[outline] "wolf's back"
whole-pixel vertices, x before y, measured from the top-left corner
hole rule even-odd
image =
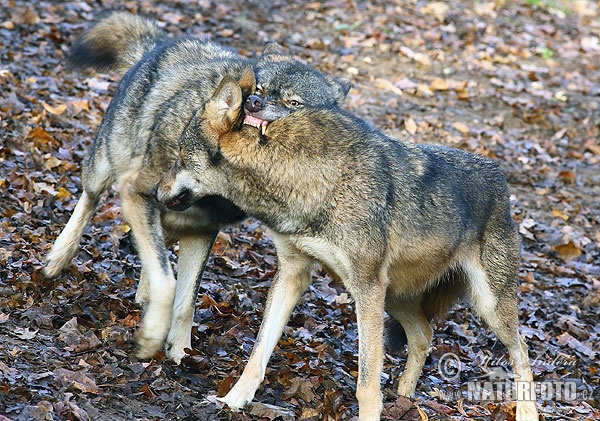
[[[123,74],[143,57],[147,53],[156,47],[166,36],[154,21],[125,12],[113,12],[101,19],[78,39],[71,48],[69,54],[69,59],[72,64],[78,67],[89,67],[99,70],[116,70]]]

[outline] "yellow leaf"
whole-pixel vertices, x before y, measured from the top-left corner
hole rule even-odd
[[[469,127],[463,123],[461,122],[454,122],[452,125],[452,127],[458,131],[463,134],[467,134],[469,131]]]
[[[428,421],[429,419],[427,414],[418,406],[416,406],[418,413],[419,413],[420,421]]]
[[[392,92],[398,95],[402,95],[402,90],[395,86],[390,80],[381,78],[377,78],[374,82],[375,87],[379,89],[387,90]]]
[[[555,246],[552,247],[556,252],[559,258],[564,261],[569,261],[577,258],[581,256],[581,250],[571,241],[568,243]]]
[[[89,105],[89,101],[86,99],[80,99],[76,100],[73,100],[70,102],[75,112],[75,114],[79,114],[82,110],[89,111],[90,111]]]
[[[431,82],[430,87],[433,90],[441,91],[444,90],[449,90],[448,83],[445,79],[437,78]]]
[[[405,130],[406,129],[410,134],[414,135],[415,134],[417,130],[417,126],[415,121],[413,118],[409,117],[404,121]]]
[[[432,2],[425,6],[420,9],[420,13],[432,15],[435,19],[442,23],[444,22],[451,8],[444,2]]]
[[[430,89],[428,85],[422,84],[418,84],[417,87],[417,91],[423,95],[424,96],[430,96],[434,95],[432,90]]]
[[[554,217],[558,217],[566,221],[569,219],[569,216],[565,214],[557,209],[553,209],[552,213]]]
[[[71,192],[66,189],[62,187],[59,187],[56,196],[56,198],[59,200],[67,199],[71,197]]]
[[[42,105],[45,110],[49,113],[55,115],[59,115],[65,112],[67,108],[67,105],[63,103],[55,107],[53,107],[48,104],[42,101]]]
[[[45,168],[50,170],[57,167],[61,165],[62,161],[54,156],[49,156],[47,160],[45,161],[44,166]]]

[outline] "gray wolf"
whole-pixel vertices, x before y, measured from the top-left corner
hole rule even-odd
[[[76,254],[81,237],[103,193],[115,183],[119,188],[123,217],[131,227],[142,266],[136,300],[147,307],[136,336],[139,358],[150,358],[165,345],[167,357],[178,363],[185,354],[184,348],[191,348],[191,329],[197,292],[214,239],[220,228],[244,219],[246,214],[230,202],[218,196],[205,196],[181,213],[171,210],[154,201],[150,194],[152,188],[177,159],[179,140],[188,122],[202,109],[226,74],[241,78],[250,71],[251,62],[229,49],[212,42],[188,37],[170,38],[151,20],[124,12],[113,12],[102,18],[76,41],[70,51],[70,61],[77,66],[119,71],[123,76],[117,88],[82,167],[83,191],[71,217],[49,253],[44,273],[49,278],[56,277],[71,261]],[[304,97],[307,90],[319,92],[319,103],[332,104],[342,102],[348,91],[331,93],[330,84],[338,82],[282,53],[282,48],[275,44],[267,47],[256,67],[265,79],[264,83],[282,93]],[[283,73],[271,73],[268,68],[274,61],[299,64],[295,67],[297,82],[289,81],[292,75]],[[179,240],[178,275],[176,280],[166,250]],[[270,77],[281,77],[280,81],[269,80]],[[276,94],[273,99],[285,104]]]
[[[408,360],[398,386],[398,394],[412,396],[430,345],[432,331],[427,314],[443,312],[459,295],[466,294],[482,318],[508,349],[518,381],[533,381],[526,346],[519,333],[515,276],[520,257],[519,235],[510,215],[508,185],[496,163],[470,153],[444,147],[420,145],[386,136],[356,117],[336,107],[305,108],[269,123],[263,131],[244,123],[243,91],[252,91],[252,83],[242,84],[227,76],[202,113],[191,121],[182,138],[179,158],[152,192],[167,208],[185,190],[188,203],[177,202],[179,209],[209,195],[220,195],[270,226],[280,265],[269,292],[263,320],[252,354],[242,376],[222,401],[237,410],[252,399],[265,374],[266,364],[298,299],[310,282],[311,265],[317,260],[339,276],[355,300],[359,335],[357,392],[360,420],[379,420],[382,404],[380,381],[383,357],[384,308],[403,326],[408,342]],[[537,420],[534,402],[517,401],[517,420]]]

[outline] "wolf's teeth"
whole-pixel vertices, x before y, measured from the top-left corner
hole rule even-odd
[[[268,126],[264,125],[259,126],[261,127],[261,132],[263,136],[264,136],[266,132],[266,127]]]

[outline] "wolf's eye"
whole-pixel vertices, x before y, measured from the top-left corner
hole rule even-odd
[[[289,102],[290,106],[294,107],[298,107],[302,105],[299,101],[295,100],[290,100]]]

